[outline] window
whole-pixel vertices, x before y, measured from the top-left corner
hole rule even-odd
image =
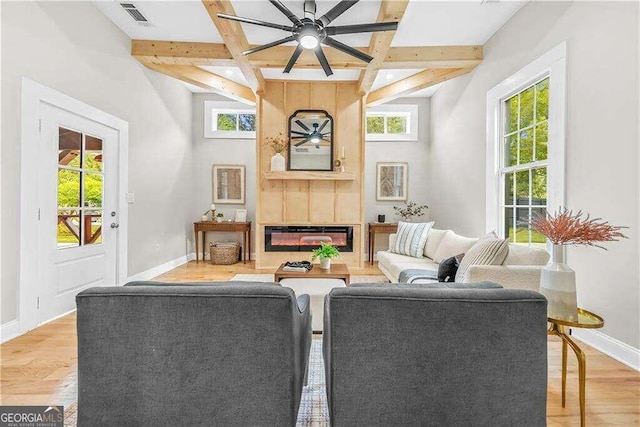
[[[204,101],[204,138],[211,138],[242,139],[255,139],[256,135],[256,118],[255,109],[249,107],[245,108],[242,104],[233,102],[226,102]]]
[[[547,210],[553,211],[564,205],[564,125],[566,65],[566,47],[563,43],[488,92],[487,100],[488,122],[487,141],[487,231],[496,230],[502,237],[507,238],[513,243],[532,245],[545,244],[545,237],[531,230],[530,221],[536,214],[545,215]]]
[[[417,140],[418,132],[418,105],[411,105],[390,104],[381,106],[368,108],[366,115],[366,137],[367,141],[413,141]]]
[[[59,249],[102,243],[102,230],[103,180],[104,176],[102,159],[103,141],[98,138],[59,126],[58,157],[58,176],[57,199],[58,210],[57,233],[57,245]]]

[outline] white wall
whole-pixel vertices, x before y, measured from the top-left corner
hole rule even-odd
[[[485,44],[483,62],[472,74],[445,83],[432,98],[431,135],[428,160],[431,216],[439,226],[453,229],[462,234],[481,236],[485,231],[485,195],[486,95],[488,90],[561,42],[567,40],[567,114],[566,205],[604,218],[613,224],[630,226],[626,233],[631,239],[606,245],[609,251],[589,247],[569,248],[568,263],[576,270],[579,305],[603,316],[605,320],[604,333],[637,349],[640,345],[639,241],[638,131],[639,103],[639,5],[634,2],[529,2]]]
[[[192,124],[193,146],[193,181],[192,188],[193,194],[191,216],[191,221],[199,221],[202,214],[209,209],[212,202],[212,164],[224,164],[245,165],[245,205],[216,203],[216,210],[223,213],[226,219],[234,219],[236,209],[247,209],[247,220],[252,222],[255,228],[256,173],[256,139],[220,139],[204,138],[204,101],[217,101],[234,102],[231,100],[218,94],[194,94],[192,98],[192,105],[193,117]],[[242,241],[241,233],[207,233],[207,244],[212,241]],[[246,109],[247,104],[237,103],[239,108]],[[255,245],[252,240],[252,251],[255,252]],[[255,233],[255,229],[251,232],[253,240]]]
[[[190,211],[180,208],[191,203],[191,172],[192,154],[191,131],[191,93],[178,82],[144,68],[130,56],[130,39],[89,2],[2,2],[2,77],[2,124],[1,137],[2,208],[1,215],[2,236],[1,319],[2,324],[16,318],[18,234],[20,183],[20,79],[25,76],[129,122],[129,191],[136,193],[135,204],[129,206],[128,272],[130,276],[185,255],[190,247],[184,236],[192,229]]]
[[[431,207],[431,194],[428,182],[428,156],[429,136],[430,102],[429,98],[401,98],[390,102],[389,104],[413,104],[418,105],[418,120],[419,124],[417,141],[365,141],[365,223],[376,222],[378,214],[386,214],[386,222],[397,222],[399,219],[392,206],[404,206],[403,202],[376,201],[376,162],[408,162],[408,200]],[[384,250],[388,248],[388,236],[381,234],[376,236],[376,245],[374,254],[379,250]],[[423,219],[428,219],[430,215],[429,210]],[[368,240],[368,229],[366,229],[367,236]],[[368,247],[368,241],[364,244]]]

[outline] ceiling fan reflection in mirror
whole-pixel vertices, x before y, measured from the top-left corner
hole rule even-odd
[[[297,46],[283,71],[285,73],[289,73],[304,49],[313,50],[326,75],[331,76],[333,72],[322,49],[321,45],[329,46],[368,63],[374,58],[363,52],[338,41],[330,36],[346,34],[387,31],[396,31],[399,22],[386,22],[338,26],[329,26],[329,24],[358,2],[358,0],[342,0],[320,18],[316,19],[316,0],[304,0],[304,18],[299,18],[279,0],[268,0],[292,22],[292,26],[278,24],[220,13],[216,14],[220,18],[227,19],[245,23],[278,29],[291,32],[291,36],[247,50],[242,53],[247,55],[289,42],[298,41]]]

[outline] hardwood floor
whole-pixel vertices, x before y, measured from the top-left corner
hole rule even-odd
[[[0,346],[0,405],[68,405],[76,400],[77,386],[76,315],[71,313]],[[621,426],[640,426],[640,373],[583,344],[579,343],[586,353],[587,363],[586,405],[588,426],[616,425]],[[575,358],[570,352],[568,360],[567,401],[566,409],[561,407],[561,345],[557,337],[549,337],[549,375],[547,409],[548,426],[579,426],[579,416],[577,365]],[[236,274],[273,273],[273,270],[256,270],[252,263],[223,266],[213,266],[207,263],[191,262],[155,278],[164,281],[197,281],[228,280]],[[362,270],[351,270],[352,274],[369,275],[381,275],[377,267],[366,264]]]

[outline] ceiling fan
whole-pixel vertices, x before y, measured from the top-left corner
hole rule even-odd
[[[250,24],[273,28],[291,32],[291,36],[247,50],[241,53],[248,55],[289,42],[297,41],[298,45],[284,69],[283,73],[289,73],[304,49],[313,50],[326,75],[331,76],[333,72],[322,49],[321,44],[332,47],[356,58],[368,63],[374,60],[371,56],[336,40],[330,36],[356,33],[386,31],[396,31],[399,22],[386,22],[338,26],[329,26],[329,24],[358,2],[358,0],[342,0],[325,14],[316,20],[316,0],[304,0],[304,18],[300,19],[279,0],[268,0],[292,22],[292,26],[282,25],[258,20],[220,13],[216,14],[220,18],[227,19]]]
[[[321,125],[318,123],[312,123],[313,130],[312,130],[300,120],[295,120],[296,125],[297,124],[307,133],[293,130],[290,132],[295,135],[297,135],[292,137],[293,140],[302,139],[302,141],[295,143],[294,146],[298,147],[308,142],[313,143],[317,149],[320,149],[320,145],[321,141],[330,142],[324,137],[330,134],[330,132],[322,133],[322,132],[325,127],[329,122],[329,119],[326,119]]]

